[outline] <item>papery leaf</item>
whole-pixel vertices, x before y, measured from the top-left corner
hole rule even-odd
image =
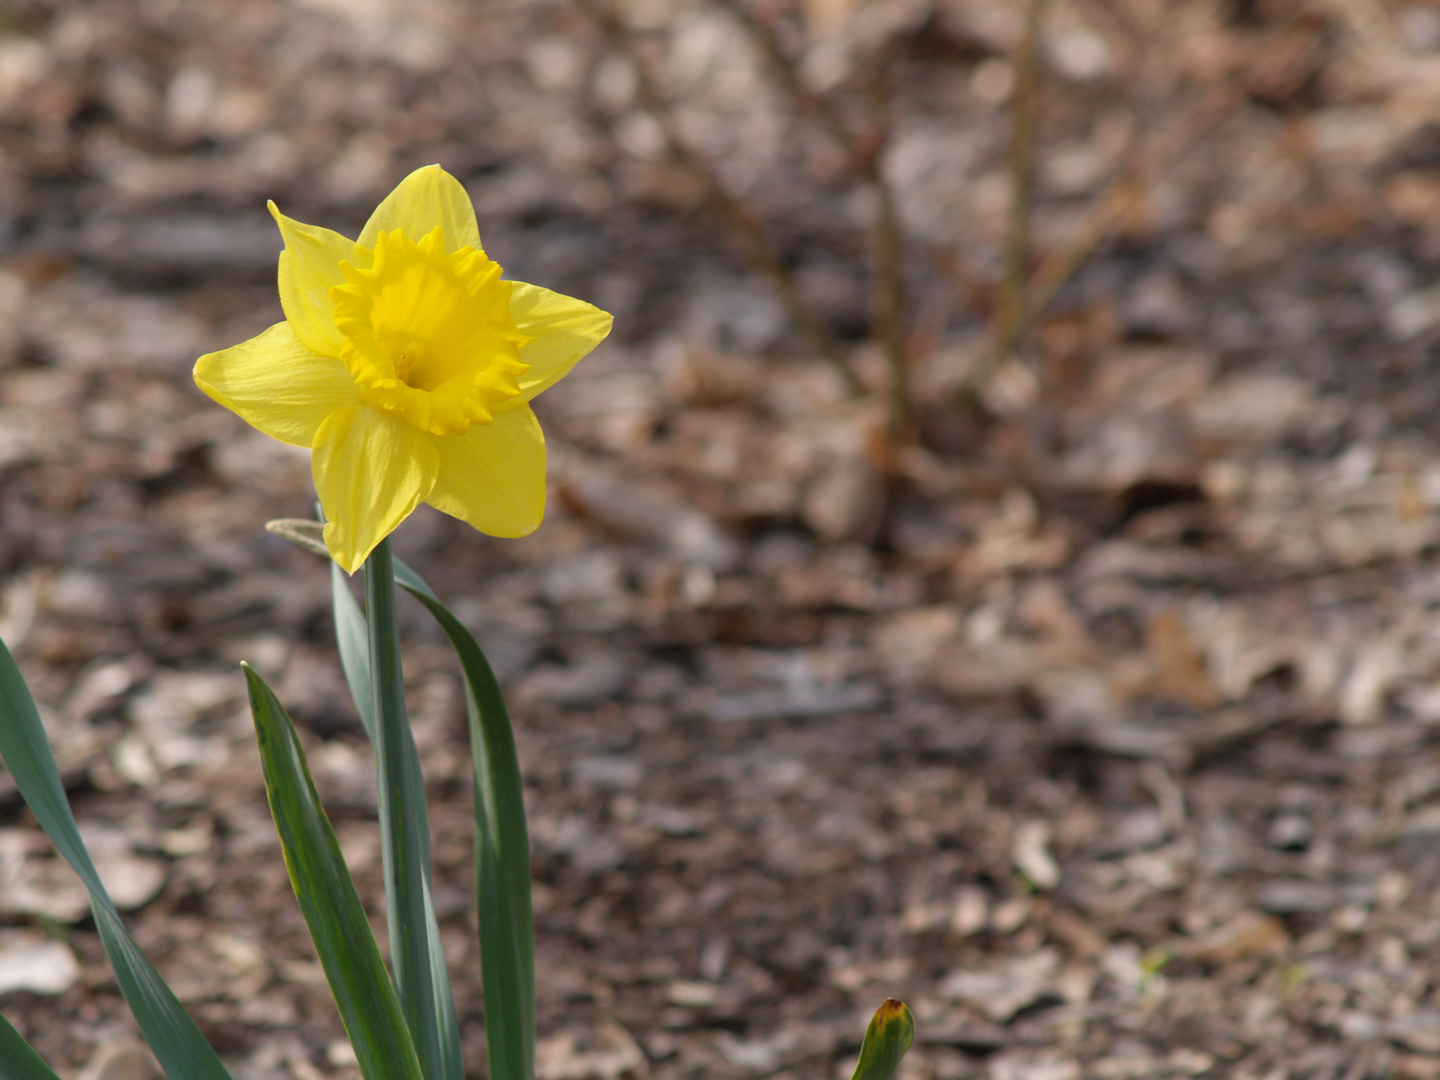
[[[265,523],[266,530],[306,550],[329,559],[330,556],[323,539],[323,524],[309,519],[276,519]]]
[[[868,1025],[852,1080],[890,1080],[913,1043],[915,1032],[913,1015],[905,1004],[895,999],[885,999]]]
[[[423,1076],[412,1037],[334,833],[321,806],[301,746],[290,718],[262,678],[249,665],[244,666],[270,808],[279,834],[289,876],[365,1080],[422,1080]]]
[[[165,1072],[171,1077],[187,1080],[229,1080],[229,1074],[184,1008],[126,931],[81,838],[35,703],[8,649],[0,641],[0,753],[21,794],[56,847],[87,887],[101,942],[115,972],[117,981],[142,1033]]]

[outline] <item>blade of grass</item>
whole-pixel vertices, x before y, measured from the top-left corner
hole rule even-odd
[[[5,1018],[0,1015],[0,1076],[8,1080],[61,1080],[58,1076]]]
[[[428,818],[423,802],[417,811],[420,817],[418,835],[422,845],[421,859],[426,925],[426,946],[429,952],[435,1000],[435,1017],[439,1032],[443,1080],[465,1080],[455,1005],[432,898],[430,877],[431,863]],[[344,572],[331,560],[332,597],[337,641],[343,671],[358,712],[373,745],[376,739],[369,656],[369,630],[365,615],[351,592]],[[411,786],[416,790],[424,790],[412,733],[409,760],[412,771]],[[397,902],[391,893],[392,876],[387,870],[385,874],[387,890],[387,911],[396,909]],[[379,790],[381,814],[388,813],[389,791],[382,785]]]
[[[477,901],[490,1076],[498,1080],[533,1080],[535,1025],[534,928],[531,896],[530,857],[520,770],[512,729],[499,684],[482,650],[467,628],[443,605],[422,579],[397,559],[394,565],[395,579],[432,613],[455,648],[464,674],[474,776],[477,860]]]
[[[380,806],[380,819],[392,971],[396,990],[427,1080],[446,1080],[445,1058],[429,926],[434,915],[429,900],[429,836],[424,787],[406,710],[396,614],[393,561],[388,539],[382,540],[365,562],[366,611]]]
[[[874,1015],[868,1026],[862,1044],[858,1061],[851,1080],[890,1080],[913,1043],[915,1032],[913,1015],[905,1004],[895,999],[886,999]]]
[[[252,668],[243,664],[269,801],[292,884],[365,1080],[422,1080],[423,1075],[409,1029],[333,831],[319,801],[294,726],[272,691]]]
[[[87,887],[101,942],[114,969],[120,989],[152,1051],[168,1076],[195,1080],[229,1080],[229,1074],[190,1016],[126,931],[81,838],[35,703],[8,649],[0,641],[0,753],[24,799],[51,840]]]

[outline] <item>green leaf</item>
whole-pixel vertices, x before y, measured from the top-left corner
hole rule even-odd
[[[274,694],[252,667],[244,666],[269,801],[292,884],[365,1080],[423,1080],[415,1047],[375,939],[333,831],[319,801],[293,724]]]
[[[0,1015],[0,1076],[7,1080],[61,1080],[58,1076],[5,1018]]]
[[[535,1025],[534,930],[531,897],[530,858],[519,763],[509,717],[498,682],[482,650],[467,628],[444,606],[420,577],[397,559],[394,569],[396,582],[417,598],[437,619],[459,657],[466,684],[475,796],[477,863],[477,897],[490,1076],[496,1080],[533,1080]]]
[[[126,931],[82,841],[35,704],[9,650],[0,641],[0,756],[8,767],[21,794],[57,848],[86,885],[101,941],[115,972],[120,989],[158,1061],[168,1076],[188,1080],[229,1080],[229,1074],[183,1007]]]
[[[895,999],[885,999],[870,1022],[863,1040],[858,1062],[851,1080],[890,1080],[913,1043],[915,1032],[913,1015],[905,1004]]]

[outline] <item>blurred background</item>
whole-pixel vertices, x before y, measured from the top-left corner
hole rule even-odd
[[[241,1079],[358,1077],[283,873],[235,662],[251,660],[293,710],[361,892],[381,905],[371,758],[333,655],[324,565],[263,532],[266,519],[310,513],[309,456],[253,432],[193,388],[192,361],[275,323],[278,235],[263,204],[350,235],[411,168],[438,161],[471,191],[488,252],[513,276],[593,301],[616,314],[613,336],[538,405],[551,448],[551,507],[533,538],[496,542],[423,507],[395,542],[478,634],[509,689],[529,788],[540,943],[540,1080],[847,1076],[866,1016],[888,994],[907,999],[920,1022],[909,1080],[1440,1076],[1440,635],[1437,631],[1440,476],[1440,6],[1391,0],[5,0],[0,12],[0,631],[31,680],[102,873],[146,948]],[[81,892],[0,777],[0,1007],[68,1078],[154,1078],[104,962]],[[405,607],[412,713],[435,806],[437,898],[456,976],[470,1074],[484,1076],[462,695],[449,651],[417,606]]]

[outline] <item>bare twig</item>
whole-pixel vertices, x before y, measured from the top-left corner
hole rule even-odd
[[[801,78],[795,59],[790,56],[772,23],[759,17],[743,0],[716,0],[749,32],[773,78],[788,96],[799,115],[815,115],[824,130],[846,156],[850,168],[866,188],[874,205],[870,235],[873,278],[872,298],[873,338],[885,355],[890,372],[891,428],[900,441],[908,440],[911,426],[905,334],[904,257],[903,239],[895,196],[883,173],[883,158],[889,135],[889,49],[884,49],[876,62],[871,87],[875,112],[868,130],[857,134],[831,99],[808,89]]]
[[[1127,159],[1092,202],[1084,218],[1061,244],[1045,256],[1027,280],[1014,311],[1015,322],[1008,331],[1011,349],[1019,342],[1052,301],[1057,293],[1113,230],[1138,208],[1144,195],[1161,175],[1183,163],[1216,127],[1235,112],[1247,97],[1243,82],[1228,80],[1209,87],[1190,107],[1160,110],[1163,122],[1134,136]],[[1372,0],[1355,14],[1371,18],[1367,25],[1373,37],[1382,32],[1387,16],[1382,6]],[[1142,27],[1127,14],[1122,18],[1142,50],[1164,24]],[[972,391],[983,386],[990,369],[983,369],[968,387]],[[1300,16],[1297,12],[1280,30],[1288,29]],[[1046,0],[1030,0],[1033,12]],[[1111,0],[1097,0],[1103,8],[1112,9]],[[1017,260],[1007,261],[1007,271],[1013,271]],[[1113,11],[1119,21],[1122,17],[1117,9]]]
[[[904,319],[905,307],[902,240],[897,208],[893,192],[883,175],[880,165],[885,142],[879,141],[873,153],[867,155],[864,175],[876,204],[871,234],[874,281],[872,302],[875,337],[884,351],[890,371],[891,428],[899,443],[909,442],[912,437]],[[889,132],[889,65],[883,56],[877,63],[874,93],[879,132]]]
[[[1015,347],[1053,300],[1056,294],[1113,230],[1133,213],[1158,176],[1182,163],[1214,128],[1233,112],[1244,95],[1233,84],[1212,87],[1189,110],[1164,112],[1169,121],[1158,130],[1136,134],[1128,159],[1092,201],[1084,217],[1060,245],[1046,255],[1027,279],[1021,274],[1018,292],[1015,287],[1017,268],[1023,268],[1017,214],[1013,205],[1005,285],[997,300],[995,348],[965,387],[971,394],[983,387],[997,364]],[[971,284],[952,272],[961,287]],[[1032,0],[1032,11],[1046,0]],[[1018,179],[1021,170],[1016,166],[1011,174]],[[1028,219],[1028,197],[1023,211]]]
[[[624,24],[605,0],[574,0],[575,4],[599,27],[611,48],[628,59],[636,72],[638,100],[660,128],[668,155],[699,182],[707,201],[734,229],[753,268],[772,282],[780,301],[815,353],[834,366],[854,394],[863,393],[863,386],[848,365],[837,342],[803,298],[793,274],[776,251],[762,222],[744,204],[726,192],[712,163],[690,145],[681,132],[669,99],[660,89]]]
[[[1034,158],[1039,122],[1039,101],[1041,84],[1040,35],[1047,0],[1028,0],[1022,36],[1016,50],[1014,65],[1016,77],[1011,106],[1010,177],[1010,203],[1005,255],[1005,271],[995,308],[994,335],[992,349],[976,374],[975,385],[982,388],[993,372],[1014,350],[1022,335],[1025,322],[1025,299],[1033,189]]]
[[[796,65],[772,24],[761,18],[742,0],[716,0],[718,6],[731,13],[756,42],[767,67],[800,113],[817,116],[829,136],[852,158],[852,164],[858,167],[861,142],[832,100],[814,92],[804,85]]]
[[[1066,240],[1043,259],[1026,284],[1022,298],[1020,334],[1040,316],[1062,287],[1107,235],[1134,210],[1157,174],[1180,163],[1234,108],[1240,96],[1233,88],[1221,86],[1204,95],[1192,109],[1181,114],[1166,130],[1139,138],[1138,151],[1094,199],[1087,214]]]

